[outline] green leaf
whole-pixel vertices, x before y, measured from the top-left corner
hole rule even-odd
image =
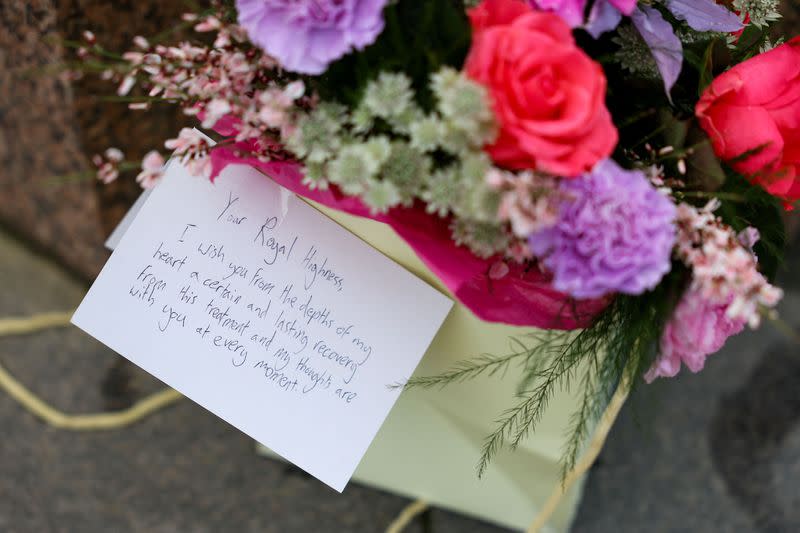
[[[331,64],[323,76],[309,79],[308,83],[315,88],[323,99],[338,101],[350,107],[355,107],[369,81],[376,78],[380,71],[403,72],[410,77],[420,105],[428,112],[433,106],[433,98],[429,88],[429,75],[443,66],[448,65],[460,70],[462,66],[471,42],[471,28],[461,1],[435,1],[402,0],[387,6],[384,11],[385,27],[376,42],[361,51],[356,51]]]
[[[717,191],[725,182],[727,177],[708,137],[698,125],[692,121],[693,125],[689,131],[686,143],[692,147],[691,153],[687,158],[687,177],[690,185],[702,191]]]
[[[671,146],[677,150],[685,147],[691,121],[689,120],[678,120],[672,113],[670,109],[666,108],[662,108],[659,112],[660,119],[665,128],[663,133],[666,146]]]
[[[760,270],[771,281],[773,281],[783,261],[786,244],[786,236],[782,213],[781,203],[761,187],[750,183],[741,175],[731,171],[724,186],[720,190],[724,194],[718,214],[724,221],[738,232],[749,226],[758,229],[761,237],[754,250],[758,258]],[[736,200],[728,199],[732,197]]]
[[[716,41],[711,41],[707,46],[703,55],[702,67],[700,70],[700,74],[698,86],[698,96],[702,95],[705,89],[714,79],[714,65],[713,60]]]
[[[768,36],[766,31],[753,25],[748,25],[740,37],[735,50],[735,60],[733,64],[742,62],[758,54],[760,47],[765,41]]]

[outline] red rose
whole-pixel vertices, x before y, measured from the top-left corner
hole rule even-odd
[[[735,66],[714,80],[702,96],[696,107],[696,113],[702,127],[710,136],[714,150],[721,159],[728,161],[735,170],[749,177],[772,194],[789,202],[800,199],[800,92],[800,38],[796,38],[787,43]]]
[[[469,12],[473,28],[473,43],[465,65],[465,72],[469,77],[487,87],[492,99],[494,112],[499,124],[498,139],[486,149],[496,163],[514,169],[537,169],[561,176],[574,177],[588,171],[599,161],[609,156],[617,143],[618,135],[605,104],[606,80],[601,67],[577,47],[569,28],[556,14],[536,12],[519,0],[485,0]]]

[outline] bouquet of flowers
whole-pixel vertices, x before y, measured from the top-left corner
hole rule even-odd
[[[217,134],[215,145],[195,130],[185,129],[164,144],[200,178],[213,180],[228,164],[248,163],[293,192],[319,204],[391,225],[458,299],[483,320],[537,328],[536,332],[516,339],[510,354],[480,356],[442,375],[414,379],[409,385],[435,386],[519,367],[519,403],[503,415],[485,445],[482,466],[503,443],[515,446],[528,434],[560,382],[579,378],[583,400],[574,418],[564,467],[571,467],[589,429],[621,382],[632,386],[677,374],[683,365],[696,373],[728,337],[773,316],[782,292],[770,282],[778,267],[784,243],[781,209],[791,210],[800,198],[800,39],[771,42],[767,30],[777,18],[776,0],[240,0],[214,0],[208,10],[185,15],[183,23],[198,32],[196,40],[169,44],[136,37],[133,50],[118,56],[100,46],[89,31],[77,54],[104,77],[118,82],[118,95],[136,109],[149,110],[163,101],[177,105]],[[131,165],[117,148],[95,158],[100,180],[109,181]],[[137,181],[150,188],[161,178],[164,155],[154,150],[143,159]]]

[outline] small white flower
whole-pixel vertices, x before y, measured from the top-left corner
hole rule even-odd
[[[288,84],[284,89],[284,93],[287,97],[293,101],[298,99],[302,97],[305,93],[305,86],[303,82],[298,80]]]
[[[209,102],[205,108],[205,112],[204,119],[202,123],[203,127],[210,128],[214,126],[217,122],[231,111],[231,104],[226,100],[221,98],[217,98]]]
[[[119,149],[114,147],[110,147],[105,150],[104,154],[105,158],[112,162],[116,163],[121,162],[124,158],[124,153]]]
[[[124,96],[128,94],[133,87],[135,83],[135,78],[131,75],[129,75],[124,77],[122,81],[117,90],[117,96]]]
[[[135,36],[133,40],[134,45],[141,49],[145,50],[149,49],[150,45],[146,38],[142,37],[144,36],[138,35],[140,36]]]
[[[143,159],[142,164],[142,171],[137,175],[136,180],[144,189],[149,189],[153,188],[163,175],[164,157],[158,152],[154,150],[147,153]]]

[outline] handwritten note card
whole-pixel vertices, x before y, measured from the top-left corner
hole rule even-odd
[[[182,393],[337,490],[342,491],[400,393],[387,385],[409,378],[450,309],[453,302],[254,169],[243,166],[228,167],[214,184],[191,175],[174,160],[163,181],[146,201],[72,319],[74,324]]]

